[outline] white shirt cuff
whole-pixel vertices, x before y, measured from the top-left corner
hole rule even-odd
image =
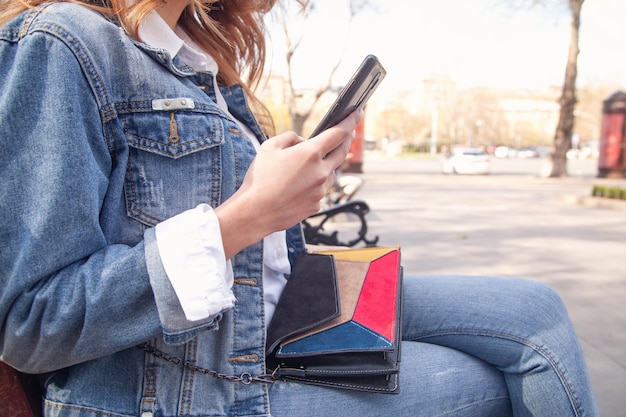
[[[218,219],[211,207],[205,203],[193,208],[156,225],[155,231],[158,249],[164,269],[173,287],[187,319],[193,321],[205,319],[234,306],[235,298],[232,291],[233,275],[231,263],[225,257]]]

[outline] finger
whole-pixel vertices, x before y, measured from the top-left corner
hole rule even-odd
[[[309,140],[313,144],[319,147],[320,153],[324,156],[328,154],[348,139],[353,138],[353,133],[361,118],[363,113],[362,110],[356,110],[338,124],[326,130]]]
[[[327,190],[331,188],[334,184],[336,180],[336,177],[335,170],[332,170],[328,177],[327,181],[325,185],[326,186],[325,189]]]
[[[345,160],[350,150],[351,146],[354,136],[354,132],[352,132],[349,140],[345,140],[345,141],[341,143],[324,157],[324,160],[334,169],[338,168]]]
[[[285,149],[303,142],[306,140],[299,136],[294,132],[285,132],[266,140],[263,144],[266,146],[271,146],[277,149]]]

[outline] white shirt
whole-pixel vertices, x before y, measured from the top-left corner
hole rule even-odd
[[[235,301],[232,290],[233,280],[233,272],[230,260],[225,259],[224,251],[218,219],[210,205],[202,204],[194,209],[189,210],[156,225],[156,237],[160,255],[165,270],[188,320],[194,321],[207,318],[233,306]],[[217,64],[211,56],[204,52],[178,27],[174,32],[156,12],[152,11],[139,25],[139,36],[143,42],[155,47],[167,50],[173,58],[176,54],[186,63],[197,71],[211,71],[214,75],[213,83],[217,85],[215,77],[218,72]],[[266,324],[269,324],[277,302],[286,282],[284,275],[290,272],[285,232],[281,230],[264,238],[263,271],[263,278]],[[250,129],[234,118],[258,150],[260,144]],[[226,102],[217,87],[216,90],[217,105],[220,109],[229,114]]]

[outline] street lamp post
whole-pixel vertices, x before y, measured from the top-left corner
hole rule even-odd
[[[430,155],[437,155],[438,126],[438,107],[435,101],[432,104],[431,133],[430,144]]]

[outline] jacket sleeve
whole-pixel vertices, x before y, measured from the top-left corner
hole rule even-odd
[[[113,194],[123,203],[122,180],[111,181],[112,175],[123,175],[123,154],[110,157],[116,144],[105,127],[113,109],[103,110],[106,84],[94,86],[99,77],[89,65],[89,55],[79,56],[70,39],[60,37],[53,26],[48,33],[35,32],[15,43],[0,40],[0,163],[3,175],[0,188],[0,359],[25,372],[43,373],[117,352],[158,336],[174,342],[184,342],[201,330],[214,325],[215,317],[198,322],[188,322],[172,300],[175,295],[160,264],[153,229],[148,229],[143,240],[136,242],[111,242],[103,228],[102,208]],[[163,326],[155,298],[156,291],[159,299],[172,301],[164,305],[174,327]]]

